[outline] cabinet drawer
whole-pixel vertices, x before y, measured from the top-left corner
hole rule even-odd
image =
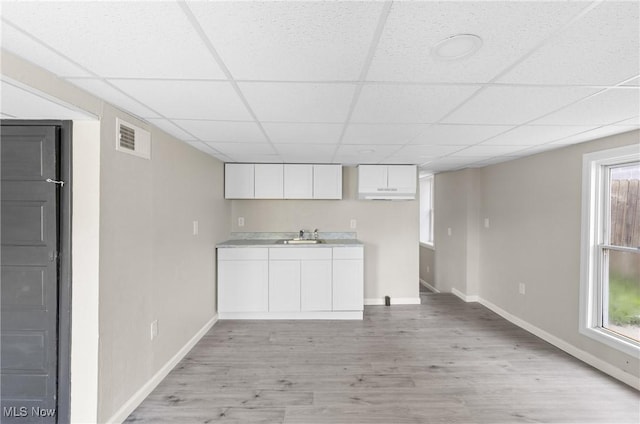
[[[268,248],[218,248],[218,260],[268,260]]]
[[[269,260],[275,260],[330,260],[332,257],[332,248],[301,248],[269,248]]]
[[[333,250],[333,260],[348,259],[363,259],[363,251],[364,251],[363,247],[334,247]]]

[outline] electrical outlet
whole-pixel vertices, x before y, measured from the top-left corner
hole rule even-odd
[[[151,340],[154,340],[158,335],[158,321],[157,319],[153,321],[152,322],[150,326],[150,336]]]
[[[447,230],[448,236],[451,236],[452,234],[452,228],[449,227]]]
[[[244,217],[238,217],[238,227],[244,227],[245,223],[245,221]]]
[[[351,219],[350,222],[350,228],[352,229],[356,229],[357,225],[357,223],[356,219]]]
[[[526,288],[525,283],[519,283],[519,292],[521,295],[525,295],[526,291]]]
[[[484,221],[484,226],[485,228],[489,228],[490,226],[489,222],[489,218],[485,218]]]
[[[427,273],[430,273],[430,267],[427,265],[426,269]]]
[[[198,235],[199,231],[199,222],[196,220],[194,220],[193,223],[193,236]]]

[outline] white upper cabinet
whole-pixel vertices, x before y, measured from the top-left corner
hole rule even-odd
[[[283,199],[284,175],[284,168],[283,164],[255,164],[255,199]]]
[[[313,198],[313,165],[305,164],[284,164],[284,199],[309,199]]]
[[[358,168],[358,196],[360,199],[375,200],[408,200],[415,199],[417,180],[417,167],[414,165],[360,165]]]
[[[313,199],[342,199],[342,165],[313,165]]]
[[[247,164],[227,163],[225,166],[225,198],[230,199],[249,199],[254,198],[254,164]]]
[[[227,163],[225,167],[225,199],[342,199],[342,166],[338,164],[321,165],[303,164],[249,164]]]

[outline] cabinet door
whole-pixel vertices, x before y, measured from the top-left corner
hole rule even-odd
[[[342,199],[342,165],[313,165],[313,199]]]
[[[333,260],[333,311],[359,311],[363,310],[363,260],[355,259],[347,259],[343,260]]]
[[[255,164],[255,199],[283,199],[283,192],[284,182],[283,180],[284,172],[282,164]]]
[[[375,192],[380,188],[387,188],[387,166],[383,165],[358,165],[358,182],[359,192],[365,192],[370,193]]]
[[[388,168],[388,186],[391,188],[396,188],[402,192],[411,192],[415,193],[416,189],[417,173],[417,167],[413,165],[390,165]]]
[[[300,311],[300,261],[294,260],[285,260],[283,261],[270,261],[269,266],[269,312],[293,312]]]
[[[268,312],[268,261],[264,260],[224,260],[218,262],[218,310],[222,312]]]
[[[309,199],[313,198],[313,165],[284,164],[284,199]]]
[[[301,311],[332,311],[332,262],[329,260],[319,260],[317,261],[301,261]]]
[[[230,199],[249,199],[254,198],[254,164],[245,164],[227,163],[225,166],[225,198]]]

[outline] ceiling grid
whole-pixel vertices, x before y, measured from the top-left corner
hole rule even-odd
[[[640,1],[551,2],[543,1],[494,2],[475,1],[363,2],[208,2],[181,0],[162,2],[129,1],[116,3],[39,1],[3,3],[1,14],[1,48],[41,67],[222,161],[254,162],[359,163],[413,163],[434,172],[481,166],[640,128]],[[478,51],[455,60],[439,57],[431,49],[458,34],[473,34],[483,41]],[[1,115],[8,117],[25,117],[18,90],[3,76]]]

